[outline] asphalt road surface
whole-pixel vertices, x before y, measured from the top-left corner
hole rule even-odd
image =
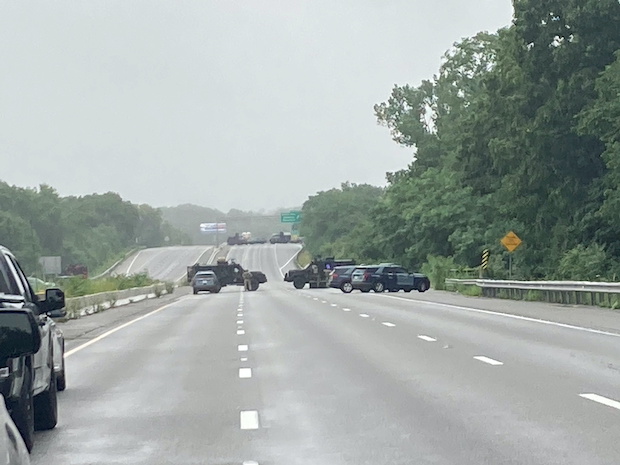
[[[120,275],[124,274],[128,275],[145,272],[154,279],[165,281],[176,281],[186,275],[187,266],[195,263],[199,261],[204,262],[210,258],[209,256],[214,250],[214,246],[206,246],[175,246],[143,249],[132,255],[125,260],[114,269],[113,273]]]
[[[33,464],[115,464],[378,465],[619,464],[620,458],[620,329],[620,315],[593,309],[565,309],[572,322],[564,325],[555,305],[515,303],[515,308],[530,311],[530,316],[510,315],[510,303],[488,299],[473,299],[431,291],[427,293],[344,294],[336,290],[295,290],[291,284],[282,282],[282,275],[291,265],[296,245],[258,245],[232,248],[228,256],[248,268],[265,271],[270,280],[256,292],[242,292],[239,287],[225,287],[220,294],[185,295],[126,323],[119,331],[101,334],[87,347],[83,341],[70,341],[67,362],[69,386],[59,397],[60,422],[55,430],[36,434]],[[608,331],[590,327],[593,312],[606,316]]]

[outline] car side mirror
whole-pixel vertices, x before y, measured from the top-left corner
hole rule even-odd
[[[45,312],[48,313],[57,310],[63,309],[65,306],[65,294],[61,289],[57,288],[52,288],[46,289],[44,305],[45,305]]]
[[[62,309],[58,309],[47,312],[47,315],[52,318],[64,318],[67,314],[66,310],[64,308]]]
[[[41,337],[37,321],[34,315],[30,310],[24,309],[15,310],[3,309],[0,313],[0,359],[15,358],[36,353],[39,349],[41,345]]]

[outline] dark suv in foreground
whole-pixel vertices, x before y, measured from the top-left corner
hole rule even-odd
[[[351,276],[353,272],[356,268],[356,266],[337,266],[331,273],[329,279],[329,287],[341,289],[340,290],[345,293],[351,293],[353,289],[351,282]]]
[[[386,291],[397,292],[402,289],[407,293],[417,289],[420,292],[424,292],[430,288],[430,280],[426,275],[419,273],[410,273],[404,268],[398,265],[392,264],[381,264],[379,265],[357,267],[353,273],[351,279],[352,288],[367,292],[373,290],[378,293]]]
[[[45,430],[55,428],[57,421],[57,389],[64,390],[64,360],[62,356],[64,348],[64,339],[51,318],[64,316],[65,298],[62,290],[55,288],[45,290],[45,299],[41,300],[33,291],[15,256],[7,249],[0,245],[0,393],[5,397],[7,409],[23,438],[28,450],[33,449],[34,429]],[[57,375],[62,376],[62,383],[58,383]]]

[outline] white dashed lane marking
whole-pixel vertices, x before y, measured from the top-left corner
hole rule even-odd
[[[362,313],[358,315],[363,318],[368,318],[369,316],[368,314]]]
[[[252,376],[252,369],[250,368],[240,368],[239,371],[239,378],[244,379],[251,378]]]
[[[250,410],[246,411],[240,411],[240,429],[245,430],[251,430],[259,428],[259,424],[258,411],[254,410]]]
[[[620,410],[620,402],[612,399],[606,398],[606,397],[591,393],[587,393],[585,394],[580,394],[580,397],[596,402],[600,404]]]
[[[473,358],[482,362],[490,365],[497,366],[503,365],[503,362],[489,358],[485,356],[474,356]]]
[[[423,335],[418,335],[418,338],[428,342],[435,342],[436,340],[436,339],[429,336]]]
[[[352,311],[351,310],[350,308],[343,308],[343,311],[348,312]]]
[[[337,304],[331,304],[332,307],[337,307]]]
[[[241,329],[240,329],[238,330],[237,331],[237,335],[244,335],[245,333],[245,331]]]
[[[241,352],[248,351],[248,345],[238,345],[238,351]]]
[[[241,357],[240,360],[242,362],[247,362],[248,360],[248,358],[246,357]]]
[[[383,325],[387,327],[395,327],[395,324],[388,322],[382,322],[382,326]]]
[[[237,320],[237,324],[240,325],[244,323],[244,320]]]

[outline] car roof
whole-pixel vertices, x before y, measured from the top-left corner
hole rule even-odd
[[[215,275],[214,271],[210,270],[205,270],[203,271],[199,271],[195,274],[198,275]]]

